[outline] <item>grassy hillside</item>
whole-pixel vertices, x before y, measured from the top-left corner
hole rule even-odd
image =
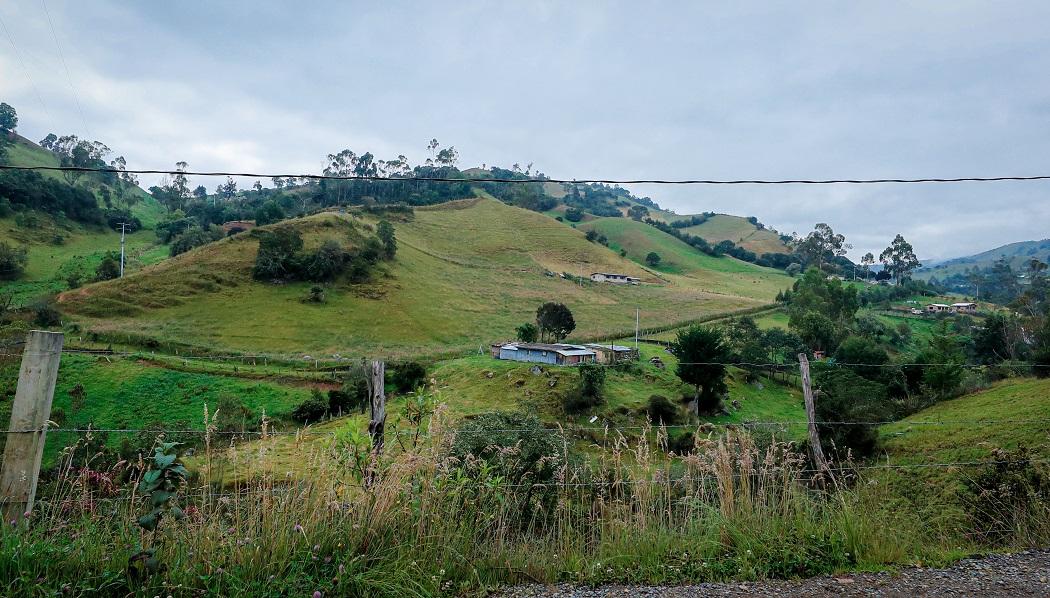
[[[1012,268],[1019,272],[1023,272],[1029,260],[1035,258],[1045,262],[1050,262],[1050,239],[1044,239],[1040,241],[1028,241],[1012,243],[973,255],[934,263],[929,267],[922,268],[915,273],[915,277],[924,280],[934,277],[942,278],[950,275],[962,273],[972,268],[984,269],[989,268],[1002,257],[1006,257]]]
[[[56,156],[28,139],[18,136],[14,144],[8,147],[8,163],[17,166],[59,166],[60,162]],[[149,193],[137,187],[129,191],[136,196],[137,201],[131,209],[132,213],[142,221],[144,227],[151,228],[160,220],[164,213],[164,209]],[[98,185],[88,176],[84,176],[76,183],[97,191]],[[56,171],[39,171],[42,176],[64,181],[60,173]]]
[[[533,319],[536,307],[548,299],[564,302],[575,312],[578,338],[605,338],[633,330],[635,307],[640,308],[643,325],[675,323],[707,315],[766,304],[791,280],[776,272],[734,260],[699,257],[687,275],[662,274],[662,279],[605,247],[586,241],[583,234],[545,216],[485,199],[455,202],[418,210],[412,222],[395,223],[399,252],[370,283],[352,286],[340,282],[330,286],[327,305],[302,304],[310,283],[275,285],[256,282],[249,277],[258,242],[249,235],[240,235],[198,249],[125,278],[94,285],[61,296],[63,309],[95,331],[136,334],[164,341],[225,350],[321,355],[396,355],[475,351],[483,344],[512,337],[514,326]],[[304,233],[308,245],[328,236],[339,237],[367,224],[346,215],[326,214],[293,221]],[[617,271],[641,277],[646,284],[630,287],[573,281],[553,273],[587,275],[595,271]]]
[[[728,240],[742,247],[759,255],[766,253],[789,253],[789,250],[776,233],[764,228],[760,229],[743,217],[723,214],[716,214],[703,223],[682,229],[686,233],[702,237],[710,243],[715,244],[724,240]]]
[[[5,283],[5,291],[12,293],[17,304],[24,304],[40,296],[55,293],[66,289],[68,276],[77,271],[85,280],[93,276],[96,267],[106,253],[119,250],[120,234],[102,226],[88,226],[44,213],[36,213],[39,227],[25,228],[16,225],[14,216],[0,219],[0,240],[28,249],[28,262],[25,274],[18,280]],[[156,236],[150,228],[161,218],[164,209],[148,194],[137,187],[133,192],[138,200],[131,210],[147,227],[128,236],[126,241],[127,269],[132,271],[168,256],[166,250],[155,250]],[[8,149],[9,164],[25,166],[59,166],[59,161],[52,153],[19,136]],[[61,180],[61,174],[51,171],[40,171],[43,176]],[[94,183],[84,176],[77,184],[94,188]]]
[[[767,288],[771,284],[778,288],[790,286],[790,278],[775,270],[756,266],[727,256],[715,257],[703,253],[670,235],[644,223],[625,218],[601,218],[579,225],[580,230],[594,230],[605,235],[609,240],[611,248],[617,251],[623,249],[627,251],[627,257],[641,265],[650,251],[660,255],[661,263],[652,269],[670,280],[687,280],[700,286],[724,292],[748,295],[750,289],[756,286]]]
[[[1050,458],[1050,438],[1046,421],[1050,410],[1050,379],[1021,378],[1001,381],[988,389],[940,403],[898,422],[884,426],[880,430],[885,454],[880,460],[884,464],[902,465],[932,463],[978,462],[995,460],[992,449],[1014,450],[1024,445],[1035,457]],[[869,485],[868,492],[879,495],[887,508],[937,517],[936,525],[950,525],[961,521],[969,493],[964,482],[979,470],[968,466],[953,467],[919,467],[875,471],[875,484]]]
[[[244,428],[256,427],[264,409],[268,417],[280,420],[309,395],[308,388],[216,375],[173,371],[136,360],[69,354],[63,355],[50,418],[64,428],[138,429],[152,427],[169,429],[203,429],[205,403],[213,413],[223,399],[243,405]],[[61,449],[75,442],[80,436],[67,432],[48,433],[44,462],[46,467],[54,464]],[[13,393],[18,366],[15,360],[6,360],[0,367],[0,396]],[[104,434],[96,438],[115,448],[129,435],[123,434]],[[0,403],[0,420],[7,421],[11,404],[9,400]],[[145,437],[149,442],[156,435],[146,433]],[[79,384],[84,394],[74,390]]]

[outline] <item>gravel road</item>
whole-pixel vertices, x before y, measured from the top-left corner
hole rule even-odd
[[[966,559],[947,569],[909,568],[896,573],[869,573],[833,576],[794,581],[775,581],[697,584],[688,586],[606,586],[591,588],[566,585],[546,586],[540,585],[520,586],[506,589],[499,598],[599,598],[632,596],[670,598],[767,596],[808,597],[850,596],[907,597],[931,596],[940,597],[1050,597],[1050,549],[989,556],[977,559]]]

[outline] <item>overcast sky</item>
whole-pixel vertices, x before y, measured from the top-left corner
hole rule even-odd
[[[0,15],[10,35],[0,29],[0,99],[18,108],[21,133],[37,141],[51,131],[102,140],[137,168],[160,168],[185,159],[193,169],[320,172],[325,155],[345,148],[420,161],[432,136],[460,151],[461,166],[530,163],[557,178],[820,178],[937,177],[1050,174],[1049,2],[757,2],[753,3],[523,2],[127,2],[46,0],[58,46],[40,0],[3,0]],[[805,232],[826,221],[855,245],[853,256],[880,251],[898,231],[912,242],[921,259],[965,255],[1009,242],[1050,237],[1050,182],[875,186],[683,187],[635,186],[632,190],[680,213],[712,211],[754,216],[782,232]]]

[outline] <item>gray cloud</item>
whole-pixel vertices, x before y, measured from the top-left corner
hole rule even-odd
[[[100,138],[139,167],[163,167],[181,159],[198,168],[319,171],[324,154],[346,147],[421,160],[426,139],[435,137],[460,149],[464,164],[530,162],[558,177],[732,178],[938,176],[1045,173],[1046,140],[1050,138],[1050,42],[1044,32],[1050,8],[1045,2],[924,4],[888,2],[874,4],[781,2],[754,4],[556,2],[423,4],[227,2],[136,3],[51,1],[49,5],[88,123],[82,123],[39,4],[30,0],[12,0],[0,9],[48,107],[40,106],[6,39],[0,41],[0,95],[19,109],[23,132],[38,139],[53,129]],[[634,188],[679,213],[713,210],[755,216],[783,232],[809,230],[815,222],[826,221],[853,241],[855,254],[881,250],[897,231],[909,238],[922,258],[966,254],[1011,241],[1048,236],[1047,183],[932,186],[725,188]]]

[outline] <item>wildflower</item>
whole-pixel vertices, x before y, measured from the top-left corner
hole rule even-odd
[[[322,594],[319,590],[315,590],[312,595],[313,598],[322,598]]]
[[[342,564],[341,563],[338,567],[338,572],[341,574],[345,572],[345,566]]]

